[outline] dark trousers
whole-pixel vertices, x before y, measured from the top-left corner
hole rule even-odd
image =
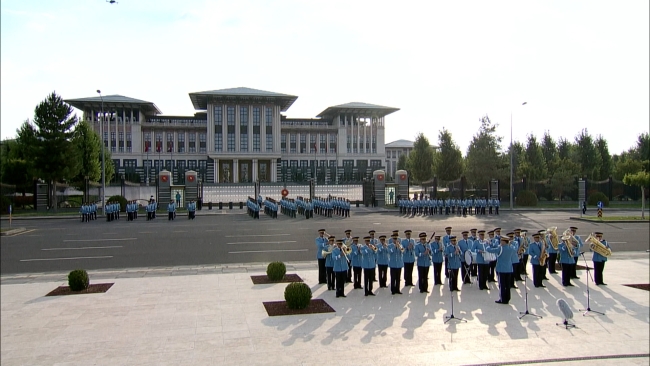
[[[518,281],[523,281],[521,275],[523,272],[523,268],[524,268],[523,264],[520,259],[520,262],[516,263],[513,269],[513,275],[515,280]]]
[[[533,269],[533,283],[535,287],[539,287],[542,286],[542,282],[543,274],[544,267],[534,264],[532,265]]]
[[[478,265],[477,263],[473,263],[470,268],[471,276],[472,276],[476,277],[478,274]]]
[[[487,280],[489,269],[489,264],[485,263],[487,264],[478,264],[478,277],[479,289],[487,289]]]
[[[318,260],[317,258],[318,264],[318,268],[319,272],[318,277],[319,284],[323,284],[327,283],[326,273],[325,264],[325,258],[319,258]]]
[[[488,281],[491,282],[496,282],[495,273],[496,275],[495,267],[496,269],[496,261],[492,261],[490,262],[489,263],[489,272]]]
[[[604,261],[600,262],[594,262],[596,261],[593,262],[594,268],[594,281],[596,285],[599,285],[604,283],[603,278],[603,271],[605,266],[605,262]]]
[[[391,293],[394,294],[400,293],[400,284],[401,268],[390,268],[390,271]]]
[[[360,288],[361,288],[361,278],[362,268],[360,267],[353,267],[354,287],[355,289]],[[368,275],[364,273],[366,278]]]
[[[337,297],[344,296],[344,288],[347,272],[348,271],[340,271],[336,272],[333,273],[335,273],[336,291],[336,295]]]
[[[173,220],[174,218],[174,213],[172,212],[168,212],[168,220]]]
[[[422,292],[427,292],[428,290],[428,280],[429,266],[418,266],[418,276],[419,290]]]
[[[528,254],[524,254],[522,257],[521,264],[522,262],[522,266],[520,269],[520,275],[526,273],[527,273],[527,267],[529,256]]]
[[[574,278],[578,278],[577,273],[577,264],[579,260],[579,258],[580,257],[576,256],[574,258],[574,263],[572,266],[572,272],[571,277]]]
[[[499,284],[500,292],[500,301],[506,304],[508,304],[510,300],[511,296],[510,287],[510,281],[511,273],[503,273],[499,272],[498,275]]]
[[[510,275],[510,286],[513,288],[515,288],[515,281],[517,268],[519,263],[513,263],[512,266],[513,271]]]
[[[347,283],[351,283],[352,281],[352,267],[350,261],[348,261],[348,268],[346,276],[346,281]]]
[[[374,268],[365,268],[363,269],[364,275],[364,291],[366,295],[372,293],[373,289],[372,273],[374,272]],[[359,272],[359,276],[360,278],[360,274]]]
[[[335,279],[335,275],[333,271],[333,267],[326,267],[326,272],[327,280],[328,290],[332,290],[335,288],[335,284],[336,280]]]
[[[449,269],[450,279],[449,277],[450,285],[450,290],[453,291],[459,291],[458,286],[458,275],[459,269]]]
[[[444,267],[445,275],[448,279],[449,275],[448,260],[448,259],[446,255],[445,254],[444,263]]]
[[[404,274],[405,286],[414,286],[412,277],[413,273],[414,263],[406,263],[405,261],[404,266]]]
[[[557,253],[549,253],[549,258],[548,256],[547,262],[549,273],[557,273],[555,267],[555,266],[557,259]]]
[[[438,263],[434,262],[433,265],[434,285],[442,285],[441,275],[443,263]]]
[[[387,274],[388,266],[386,265],[378,265],[379,271],[379,284],[380,288],[385,287],[387,287]],[[374,270],[373,273],[374,275]]]
[[[469,272],[469,266],[463,261],[461,264],[461,274],[463,283],[467,284],[471,283]]]

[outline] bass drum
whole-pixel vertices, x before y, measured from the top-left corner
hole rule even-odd
[[[474,253],[468,250],[468,251],[465,252],[464,257],[465,262],[467,266],[471,266],[473,264],[471,263],[476,263],[476,253]]]

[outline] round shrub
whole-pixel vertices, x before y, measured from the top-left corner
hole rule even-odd
[[[89,279],[88,275],[86,271],[82,269],[78,269],[70,272],[68,276],[68,282],[69,286],[72,291],[81,291],[87,289],[89,285]]]
[[[120,212],[126,212],[126,208],[127,202],[126,198],[120,195],[116,195],[109,197],[107,200],[107,202],[116,202],[116,201],[120,203]]]
[[[270,281],[281,281],[284,277],[286,273],[286,267],[284,263],[280,262],[272,262],[268,265],[267,270],[267,275]]]
[[[596,192],[589,195],[587,201],[588,205],[592,206],[596,206],[599,201],[602,201],[604,206],[607,207],[609,206],[609,200],[607,196],[604,193],[600,192]]]
[[[522,190],[517,194],[516,199],[516,204],[519,206],[525,206],[529,207],[536,206],[538,201],[537,197],[535,193],[529,190]]]
[[[288,285],[285,289],[284,296],[288,306],[291,309],[302,309],[306,308],[309,304],[312,297],[312,293],[310,288],[307,284],[300,282],[293,282]]]

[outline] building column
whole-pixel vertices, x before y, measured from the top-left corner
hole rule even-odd
[[[258,159],[253,159],[252,162],[252,181],[255,182],[258,180]]]
[[[219,163],[219,159],[213,159],[214,163],[214,182],[219,183],[219,172],[220,168]]]
[[[239,170],[238,159],[233,159],[232,174],[232,183],[239,183]]]
[[[270,166],[269,166],[271,177],[271,182],[277,182],[278,178],[277,177],[277,168],[279,164],[277,162],[277,158],[272,158],[274,159],[270,159]]]

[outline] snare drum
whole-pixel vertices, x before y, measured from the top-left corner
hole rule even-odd
[[[496,256],[494,253],[490,253],[490,252],[485,251],[481,254],[483,254],[483,257],[486,262],[496,261]]]

